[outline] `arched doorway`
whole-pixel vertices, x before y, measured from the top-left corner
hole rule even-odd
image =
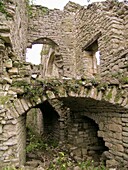
[[[103,155],[104,151],[108,151],[108,149],[105,145],[103,138],[99,137],[98,134],[99,129],[98,124],[96,124],[94,120],[85,116],[81,116],[81,115],[76,113],[72,113],[71,116],[70,121],[68,125],[68,142],[76,149],[72,150],[72,152],[74,155],[74,156],[82,158],[86,160],[93,160],[97,166],[101,161],[105,161]],[[104,163],[105,165],[105,162]]]

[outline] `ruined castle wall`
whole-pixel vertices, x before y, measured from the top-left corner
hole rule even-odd
[[[48,9],[44,7],[38,6],[32,6],[31,13],[29,17],[29,25],[28,32],[29,30],[28,39],[28,46],[32,44],[36,40],[42,38],[46,38],[50,39],[56,43],[58,46],[60,42],[61,41],[59,37],[60,33],[60,27],[62,15],[63,12],[57,9],[51,10]],[[45,42],[44,43],[45,45]]]
[[[44,41],[42,40],[43,45],[44,44],[48,44],[50,43],[46,40],[49,39],[53,41],[53,44],[50,45],[54,45],[54,43],[58,46],[57,50],[57,54],[55,53],[56,57],[57,55],[62,56],[63,62],[63,76],[70,77],[74,77],[75,75],[75,63],[76,63],[74,51],[75,36],[74,31],[75,33],[74,20],[74,16],[79,6],[77,8],[77,5],[73,5],[69,3],[65,8],[63,12],[57,9],[51,10],[49,10],[43,7],[38,6],[34,7],[33,5],[32,10],[32,15],[30,16],[29,25],[29,33],[28,46],[32,44],[33,43],[37,43],[33,41],[35,41],[40,38],[44,39]]]
[[[91,159],[95,159],[91,157],[98,153],[98,151],[102,151],[102,149],[106,149],[107,150],[103,150],[103,154],[99,155],[100,160],[104,159],[104,155],[106,158],[107,162],[106,162],[108,167],[110,167],[114,166],[114,167],[122,165],[120,164],[127,165],[127,143],[126,145],[127,136],[126,138],[127,132],[127,114],[120,114],[125,112],[124,110],[122,113],[122,109],[118,109],[118,110],[112,106],[105,104],[105,106],[102,102],[98,104],[95,103],[91,104],[87,103],[86,101],[86,106],[82,108],[83,107],[79,105],[72,108],[73,104],[70,105],[71,111],[70,119],[68,125],[68,137],[68,142],[75,146],[74,150],[71,150],[73,154],[79,157],[83,156],[85,159],[88,155]],[[99,128],[97,132],[98,133],[95,133],[96,127],[97,126],[93,127],[93,123],[89,124],[89,121],[86,122],[87,118],[89,118],[95,121]],[[97,140],[99,137],[103,139],[104,143],[99,144]],[[92,142],[95,143],[92,148],[91,146]],[[75,111],[72,110],[77,108],[81,108],[77,110],[79,111],[73,110]],[[93,102],[92,100],[91,103]],[[99,150],[97,149],[100,148]]]
[[[18,118],[17,121],[16,125],[17,135],[17,156],[19,163],[19,165],[21,165],[25,164],[26,160],[26,148],[25,150],[26,146],[26,114],[24,114]]]
[[[27,43],[27,34],[28,20],[27,13],[26,0],[17,1],[13,0],[9,1],[5,1],[4,4],[6,12],[1,15],[2,20],[1,31],[0,29],[1,37],[1,38],[5,40],[6,43],[11,45],[14,51],[17,56],[17,58],[22,58],[23,60],[23,54],[25,55]]]
[[[27,43],[27,36],[28,20],[28,15],[27,11],[26,0],[19,0],[21,1],[16,1],[15,4],[15,9],[14,20],[11,24],[10,26],[11,30],[11,37],[13,48],[17,56],[18,55],[21,59],[25,59]]]
[[[75,77],[76,75],[76,64],[75,51],[75,47],[76,41],[77,41],[75,36],[76,32],[75,25],[75,17],[74,19],[75,13],[79,10],[80,6],[79,5],[75,5],[71,3],[71,6],[70,3],[65,6],[62,20],[61,27],[62,33],[61,31],[61,36],[62,42],[65,46],[62,50],[64,66],[64,76],[69,77]]]
[[[88,70],[86,59],[86,54],[85,56],[84,51],[88,51],[88,47],[92,45],[93,45],[93,40],[97,40],[98,49],[100,52],[100,71],[102,76],[110,76],[114,71],[114,73],[119,72],[123,73],[126,72],[126,68],[125,68],[127,60],[127,56],[126,58],[122,53],[122,52],[127,53],[126,50],[127,49],[126,44],[126,40],[127,38],[124,33],[125,32],[124,19],[124,15],[128,15],[127,14],[126,10],[127,4],[119,3],[115,1],[106,1],[108,2],[96,3],[90,5],[86,8],[82,8],[78,13],[76,16],[76,27],[78,31],[77,34],[77,41],[76,56],[78,65],[77,66],[78,73],[80,74],[83,72],[79,69],[81,69],[81,64],[84,60],[82,68],[86,74]],[[83,53],[81,52],[83,47]],[[121,14],[121,10],[123,11]],[[100,33],[99,35],[98,37],[98,33]]]
[[[14,119],[12,117],[7,111],[8,110],[2,109],[0,111],[0,143],[1,141],[0,148],[0,153],[1,157],[0,158],[0,168],[4,166],[4,165],[8,165],[10,162],[11,159],[11,162],[15,164],[16,163],[18,162],[17,155],[17,140],[16,125],[17,121]]]

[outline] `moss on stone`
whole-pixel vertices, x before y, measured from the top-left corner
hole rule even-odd
[[[43,16],[45,13],[45,15],[48,14],[49,10],[47,7],[43,7],[41,8]]]
[[[104,82],[102,83],[100,83],[97,87],[97,89],[98,91],[107,89],[108,87],[108,83]]]
[[[122,95],[120,90],[118,90],[116,96],[115,95],[115,100],[114,100],[116,104],[118,101],[119,101]]]
[[[30,85],[27,81],[23,80],[20,80],[22,81],[13,81],[12,86],[15,87],[27,86],[31,86]]]
[[[112,97],[112,90],[109,90],[111,91],[107,94],[106,99],[110,100]]]
[[[5,14],[6,18],[9,16],[9,15],[6,9],[5,5],[3,1],[0,1],[0,12],[4,14]]]
[[[4,3],[1,1],[0,2],[0,12],[6,14],[7,13],[5,7]]]
[[[4,105],[9,101],[10,97],[8,96],[0,96],[0,104]]]
[[[120,83],[127,84],[128,84],[128,77],[126,76],[127,77],[122,77],[120,81],[122,82]]]

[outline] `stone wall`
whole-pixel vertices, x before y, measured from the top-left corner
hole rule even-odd
[[[26,114],[21,115],[23,116],[18,117],[16,125],[17,135],[17,156],[19,163],[17,164],[21,165],[25,164],[26,160],[26,149],[25,151],[26,145],[26,125],[25,127],[26,123]]]
[[[13,0],[7,1],[5,0],[4,3],[4,7],[6,12],[4,13],[0,13],[3,15],[0,15],[1,17],[1,24],[0,31],[1,37],[5,42],[7,44],[10,46],[12,46],[13,50],[18,58],[25,59],[25,56],[27,44],[27,38],[28,20],[27,9],[26,4],[26,0],[17,1]]]
[[[65,6],[64,11],[57,10],[59,9],[49,10],[40,6],[33,6],[31,10],[31,14],[32,13],[29,20],[28,37],[28,46],[30,46],[37,43],[48,44],[55,46],[57,45],[57,50],[55,53],[56,59],[59,59],[59,56],[62,56],[62,60],[63,62],[61,65],[63,66],[62,71],[62,76],[69,77],[74,77],[75,75],[75,70],[76,64],[74,47],[75,43],[75,34],[74,36],[75,28],[75,24],[74,15],[79,8],[80,6],[70,2]]]
[[[78,43],[77,44],[76,49],[77,69],[77,73],[81,75],[84,69],[85,74],[88,74],[88,59],[87,61],[88,55],[84,52],[88,52],[88,51],[92,52],[91,57],[94,53],[99,50],[100,52],[100,72],[102,76],[116,76],[116,74],[126,74],[127,76],[127,60],[128,60],[126,56],[127,52],[127,35],[125,32],[127,26],[126,22],[127,10],[128,6],[127,3],[124,3],[110,0],[105,2],[100,3],[93,3],[87,7],[83,8],[81,8],[78,12],[76,16],[76,25],[77,33],[76,38]],[[83,60],[83,65],[81,69],[81,64]]]
[[[26,126],[35,133],[39,135],[42,135],[44,130],[42,129],[44,129],[43,124],[43,117],[42,113],[39,108],[35,108],[31,109],[27,114],[26,121]]]
[[[28,111],[34,107],[41,108],[45,119],[45,131],[48,135],[47,128],[51,129],[50,133],[53,133],[58,140],[70,142],[76,147],[79,143],[83,148],[76,148],[78,155],[91,156],[86,153],[86,149],[84,144],[88,145],[91,144],[91,140],[95,138],[96,142],[95,144],[99,146],[99,138],[103,139],[102,147],[109,149],[105,153],[107,166],[116,168],[120,164],[127,165],[128,155],[128,147],[127,143],[128,133],[128,99],[127,62],[128,58],[127,49],[127,4],[114,1],[108,1],[101,3],[95,3],[85,8],[70,2],[64,9],[64,11],[56,10],[48,10],[44,7],[36,6],[29,7],[29,21],[26,11],[26,5],[25,0],[19,1],[10,0],[12,1],[5,1],[5,5],[7,13],[0,13],[0,67],[1,71],[0,90],[0,167],[11,164],[19,165],[25,163],[26,127],[25,117]],[[49,49],[46,69],[49,70],[49,65],[53,68],[51,76],[51,81],[43,78],[48,74],[41,67],[33,65],[24,61],[26,48],[37,43],[41,43],[50,45],[54,56]],[[101,54],[101,75],[106,80],[94,78],[95,73],[95,53],[98,49]],[[90,126],[91,122],[94,126],[89,127],[92,129],[96,128],[99,133],[92,134],[92,130],[87,129],[86,126]],[[50,106],[46,108],[52,107],[52,111],[46,110],[45,104],[46,99]],[[52,114],[49,124],[46,123],[48,119],[47,115],[47,111]],[[91,132],[90,140],[86,143],[85,140]],[[57,76],[58,80],[54,80],[52,76]],[[95,148],[88,148],[94,153]],[[64,78],[75,78],[70,80],[64,80]],[[115,79],[106,78],[111,76]],[[53,65],[57,66],[57,71]],[[74,141],[74,134],[76,137]]]
[[[75,117],[71,119],[71,122],[69,122],[68,133],[68,142],[73,145],[72,146],[70,149],[71,150],[71,154],[77,159],[81,159],[82,158],[86,160],[94,160],[95,164],[100,162],[102,160],[102,156],[104,151],[108,151],[108,149],[109,148],[105,147],[105,143],[103,140],[103,138],[99,138],[99,137],[97,134],[99,128],[98,127],[98,126],[93,120],[83,116],[83,117],[78,113],[71,113],[71,118],[72,116]]]
[[[41,77],[46,78],[50,78],[52,76],[54,78],[59,78],[63,76],[63,60],[62,56],[63,55],[57,54],[57,49],[47,44],[44,44],[41,52],[41,66],[42,66],[41,70],[42,68],[41,73]]]
[[[127,135],[124,133],[123,126],[122,117],[123,117],[121,113],[125,113],[126,118],[127,116],[127,111],[120,109],[122,108],[117,108],[113,106],[108,103],[100,102],[95,101],[88,98],[80,98],[76,97],[78,98],[66,98],[62,99],[64,105],[70,109],[70,115],[67,120],[68,122],[67,130],[68,132],[68,136],[66,140],[67,141],[71,144],[74,149],[73,154],[77,157],[83,157],[88,159],[92,156],[94,160],[96,152],[98,155],[98,148],[103,152],[99,152],[99,156],[100,162],[105,156],[106,163],[108,167],[119,167],[121,164],[126,165],[127,157],[125,153],[125,149],[124,144],[125,136],[124,138],[123,134]],[[90,149],[92,149],[91,144],[92,140],[94,142],[98,142],[93,145],[93,150]],[[100,142],[100,138],[104,139],[101,143],[97,141],[98,139]],[[94,129],[90,126],[89,122],[91,122],[91,125],[94,125]],[[90,130],[93,129],[94,135]],[[95,123],[92,123],[94,119]],[[125,128],[125,132],[126,130],[128,128]],[[87,119],[90,118],[90,121]],[[87,121],[88,123],[85,122]]]

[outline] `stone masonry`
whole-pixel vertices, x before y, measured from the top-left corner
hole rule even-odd
[[[122,166],[127,166],[128,156],[128,48],[128,32],[127,30],[128,24],[127,20],[128,16],[128,4],[124,2],[119,2],[115,0],[110,0],[103,2],[94,3],[84,7],[70,2],[65,6],[63,11],[56,9],[52,10],[39,6],[29,6],[25,0],[15,1],[17,0],[6,0],[0,2],[0,77],[1,75],[0,84],[0,168],[12,164],[19,166],[25,164],[26,160],[26,118],[33,109],[37,110],[38,116],[33,118],[38,122],[33,122],[33,126],[37,126],[36,130],[41,134],[52,134],[52,138],[61,143],[64,142],[75,159],[93,159],[96,163],[103,162],[110,168],[118,168]],[[34,65],[25,61],[26,49],[31,48],[33,44],[43,44],[41,63],[40,65]],[[100,65],[97,64],[96,55],[97,50],[100,54]]]

